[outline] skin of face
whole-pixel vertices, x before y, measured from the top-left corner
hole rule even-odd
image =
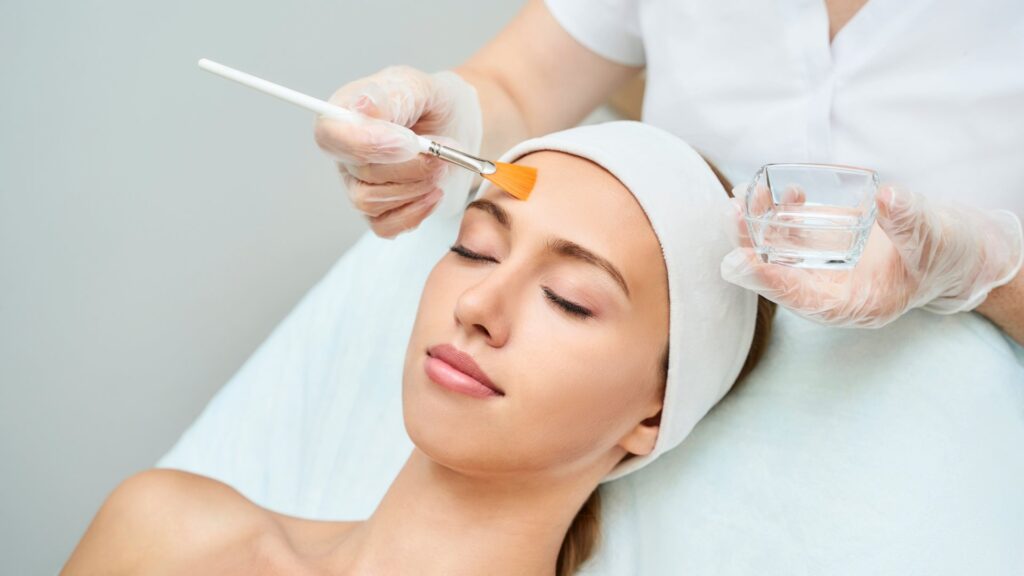
[[[467,474],[494,477],[527,476],[557,477],[597,471],[598,478],[628,454],[646,454],[654,447],[664,385],[660,366],[667,342],[669,312],[667,278],[660,246],[645,214],[627,188],[597,164],[571,155],[546,150],[525,156],[516,163],[536,167],[540,174],[529,201],[519,201],[492,187],[480,198],[502,207],[512,221],[506,230],[489,211],[471,206],[466,210],[455,246],[483,259],[474,259],[450,250],[434,267],[425,284],[404,365],[403,400],[405,427],[416,446],[441,465]],[[505,396],[477,398],[451,391],[429,379],[424,368],[429,347],[446,343],[470,355]],[[603,268],[550,251],[549,244],[559,238],[574,242],[611,263],[627,282],[629,296]],[[550,294],[588,310],[587,318],[568,311],[551,299]]]

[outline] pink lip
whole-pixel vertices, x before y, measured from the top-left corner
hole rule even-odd
[[[475,362],[469,354],[463,352],[448,344],[444,344],[431,347],[427,351],[427,357],[424,364],[425,371],[430,379],[436,383],[450,390],[480,398],[495,396],[504,396],[504,392],[493,383]]]

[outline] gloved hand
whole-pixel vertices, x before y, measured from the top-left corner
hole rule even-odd
[[[315,139],[320,148],[336,159],[343,182],[355,207],[366,215],[374,232],[383,237],[392,237],[403,231],[413,229],[436,208],[442,213],[452,215],[462,208],[474,177],[473,173],[450,166],[444,161],[420,153],[414,132],[472,154],[478,154],[482,135],[481,111],[475,88],[453,72],[430,74],[408,67],[390,67],[365,78],[348,83],[333,94],[329,102],[371,117],[357,124],[321,117],[316,120]],[[372,119],[386,120],[407,128],[396,127]]]
[[[991,290],[1012,280],[1020,269],[1024,252],[1021,222],[1012,212],[1000,210],[982,210],[964,206],[943,204],[905,190],[883,185],[877,197],[878,214],[875,226],[859,263],[851,270],[825,270],[803,269],[764,263],[754,254],[742,215],[742,200],[733,199],[735,225],[739,226],[738,246],[723,259],[720,272],[725,280],[754,291],[804,317],[828,325],[876,328],[885,325],[917,306],[943,315],[973,309],[981,303]],[[733,194],[740,193],[746,187],[736,187]]]

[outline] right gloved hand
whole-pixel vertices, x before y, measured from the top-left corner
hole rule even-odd
[[[802,316],[825,325],[868,328],[883,327],[915,307],[943,314],[972,310],[979,306],[992,290],[1014,280],[1024,262],[1024,236],[1020,221],[1014,213],[1004,210],[988,210],[936,201],[910,191],[886,185],[881,187],[877,197],[878,215],[876,226],[856,267],[843,270],[804,269],[765,263],[755,255],[743,216],[743,200],[733,199],[734,239],[740,245],[722,259],[721,274],[725,280],[756,292]],[[743,188],[737,187],[733,194],[741,197]]]
[[[418,152],[420,147],[413,132],[472,154],[478,154],[482,135],[481,109],[475,88],[453,72],[430,74],[408,67],[388,67],[372,75],[345,85],[333,94],[329,102],[368,116],[365,122],[353,123],[320,117],[315,122],[315,138],[318,146],[336,160],[344,184],[355,207],[366,215],[375,234],[388,238],[415,228],[430,214],[436,210],[443,214],[454,214],[462,208],[474,178],[472,173],[449,165],[444,161]],[[385,120],[400,127],[373,119]]]

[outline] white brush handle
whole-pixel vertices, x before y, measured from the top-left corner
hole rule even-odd
[[[263,79],[204,58],[198,61],[199,67],[205,70],[275,97],[298,106],[336,120],[358,123],[365,121],[366,117],[360,114]],[[431,153],[432,141],[422,136],[417,135],[421,153]]]

